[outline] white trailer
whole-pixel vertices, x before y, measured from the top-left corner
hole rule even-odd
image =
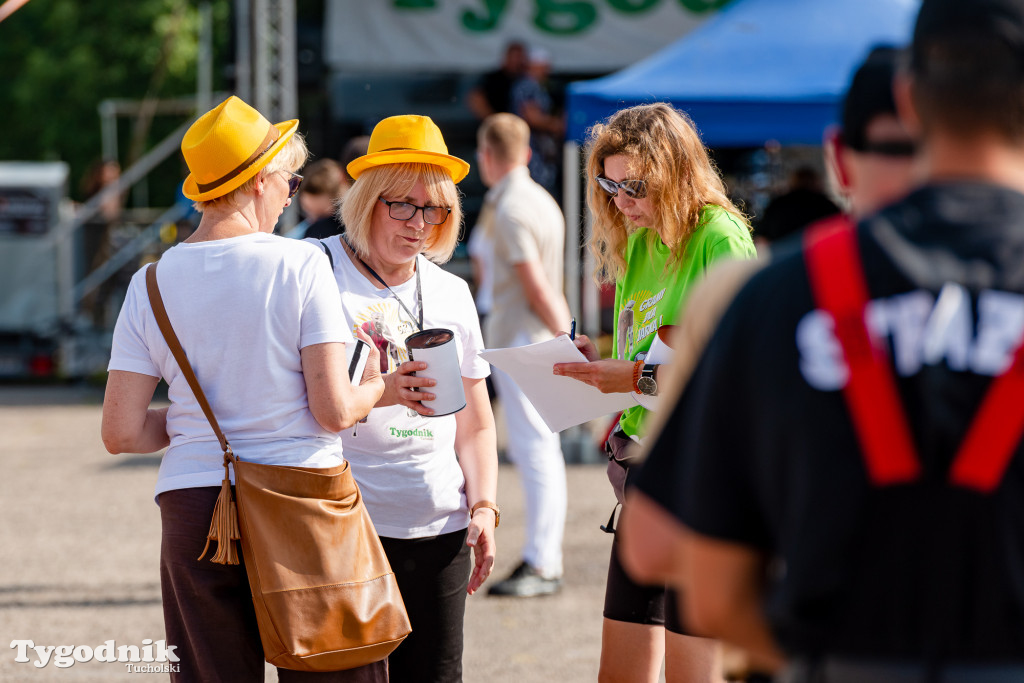
[[[61,326],[60,298],[62,288],[71,276],[65,265],[71,262],[70,246],[64,241],[56,241],[53,234],[68,212],[67,192],[68,166],[62,162],[0,162],[0,378],[21,378],[52,375],[57,369],[55,355],[60,342]]]

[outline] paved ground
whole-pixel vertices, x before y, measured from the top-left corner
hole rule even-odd
[[[158,455],[110,456],[99,441],[101,395],[95,390],[68,388],[0,388],[0,549],[0,681],[104,682],[126,680],[165,680],[156,674],[128,673],[121,664],[94,661],[62,669],[15,662],[16,651],[7,647],[15,639],[32,639],[36,644],[97,646],[111,639],[122,645],[163,638],[158,576],[159,516],[152,498]],[[598,530],[614,500],[600,465],[569,466],[569,509],[566,536],[566,589],[558,596],[531,600],[495,599],[479,594],[469,599],[466,626],[465,680],[469,683],[556,681],[568,683],[596,680],[604,577],[610,538]],[[515,470],[503,465],[499,479],[499,498],[503,511],[496,576],[502,576],[514,566],[522,536],[522,504]],[[266,680],[277,680],[271,669]]]

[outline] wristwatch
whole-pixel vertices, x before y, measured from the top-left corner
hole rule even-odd
[[[473,505],[470,512],[470,517],[472,518],[476,511],[482,508],[489,508],[495,513],[495,528],[499,527],[500,519],[500,510],[496,503],[484,500],[485,501],[480,501]]]
[[[636,387],[641,394],[649,396],[657,395],[658,387],[655,377],[655,372],[658,366],[653,364],[645,364],[636,383]]]

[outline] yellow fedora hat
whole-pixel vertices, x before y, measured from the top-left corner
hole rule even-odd
[[[184,182],[183,194],[192,201],[207,201],[224,195],[236,189],[258,173],[280,150],[297,130],[299,120],[291,120],[273,125],[255,109],[236,96],[231,96],[212,110],[201,116],[187,131],[181,144],[181,150],[190,172]]]
[[[447,171],[455,183],[461,182],[469,172],[470,166],[466,161],[450,155],[439,128],[428,116],[402,115],[385,118],[375,126],[371,134],[367,154],[357,158],[348,164],[347,170],[354,179],[368,168],[399,163],[420,163],[437,165]]]

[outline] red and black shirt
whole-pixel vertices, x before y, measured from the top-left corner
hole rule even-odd
[[[637,481],[637,487],[699,533],[761,549],[776,560],[764,610],[785,652],[796,656],[913,657],[931,660],[1024,660],[1024,462],[1020,444],[992,492],[950,484],[949,469],[993,378],[1004,371],[1024,335],[1024,194],[979,182],[927,186],[857,226],[856,240],[867,281],[866,325],[886,348],[921,472],[904,482],[882,485],[871,480],[843,392],[850,375],[831,320],[815,303],[801,244],[781,244],[775,260],[747,283],[727,310]]]

